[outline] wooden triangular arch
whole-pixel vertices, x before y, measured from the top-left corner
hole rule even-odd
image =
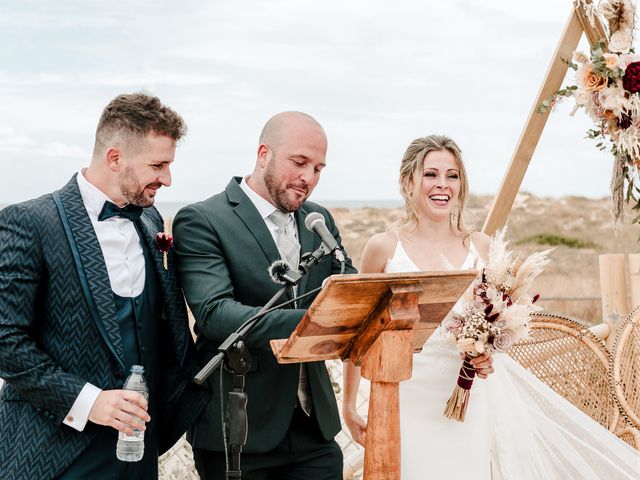
[[[536,98],[511,160],[508,168],[483,227],[483,232],[492,235],[504,226],[531,159],[547,121],[551,109],[547,109],[544,113],[539,113],[538,108],[544,100],[549,99],[559,89],[568,69],[568,64],[563,60],[570,60],[576,48],[583,33],[585,33],[590,45],[602,40],[606,41],[606,35],[604,27],[598,17],[594,15],[590,19],[586,9],[591,6],[591,0],[575,0],[573,8],[553,56],[542,86]]]

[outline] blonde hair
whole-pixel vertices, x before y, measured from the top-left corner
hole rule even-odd
[[[451,227],[468,236],[470,232],[464,222],[464,214],[468,196],[468,180],[462,159],[461,151],[457,144],[449,137],[442,135],[430,135],[413,140],[403,155],[400,168],[400,192],[405,202],[405,216],[394,226],[398,227],[406,225],[413,229],[417,227],[419,219],[414,200],[421,187],[421,181],[423,173],[424,159],[430,152],[444,150],[449,152],[457,159],[461,187],[458,195],[457,212],[452,212]]]

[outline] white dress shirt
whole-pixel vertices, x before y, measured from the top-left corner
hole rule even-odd
[[[108,196],[88,181],[81,170],[77,177],[81,196],[94,229],[103,254],[110,281],[112,291],[122,297],[135,297],[141,294],[144,288],[145,280],[145,263],[143,251],[137,231],[132,221],[116,216],[103,221],[98,221],[98,216],[107,200],[113,202]]]
[[[263,219],[274,241],[277,245],[276,234],[278,228],[279,228],[277,224],[270,219],[269,216],[278,209],[252,189],[246,182],[246,177],[241,181],[240,186],[241,188],[254,205]],[[292,228],[295,233],[296,239],[298,239],[298,232],[293,213],[289,213],[289,222],[286,228]]]
[[[102,209],[105,201],[113,201],[100,190],[86,179],[83,168],[77,175],[77,181],[82,199],[96,234],[106,265],[112,291],[122,297],[135,297],[141,294],[144,288],[145,280],[145,264],[144,255],[139,236],[131,220],[119,217],[113,217],[103,221],[98,221],[98,216]],[[79,431],[83,430],[86,425],[89,415],[95,401],[102,390],[90,383],[86,383],[68,413],[63,423]]]

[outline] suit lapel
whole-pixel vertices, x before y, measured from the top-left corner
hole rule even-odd
[[[160,280],[165,273],[163,261],[163,256],[157,246],[156,239],[156,234],[159,230],[150,217],[145,209],[140,219],[135,222],[136,228],[141,238],[140,239],[145,245],[153,264],[153,268]]]
[[[260,215],[255,206],[242,190],[239,185],[240,177],[234,177],[226,188],[226,192],[230,203],[235,205],[234,211],[255,239],[270,264],[280,259],[280,255],[272,236],[267,227],[264,220]]]
[[[123,362],[124,354],[120,331],[116,316],[115,304],[106,266],[100,245],[81,197],[75,174],[71,180],[60,192],[60,199],[68,220],[68,223],[76,249],[79,255],[79,261],[76,267],[84,271],[78,273],[86,278],[88,288],[85,294],[88,305],[95,305],[96,314],[93,319],[104,340],[115,356],[123,372],[127,373]]]
[[[264,254],[270,263],[280,259],[280,255],[272,236],[267,227],[263,219],[251,201],[242,190],[239,185],[242,177],[234,177],[225,189],[229,202],[235,206],[233,210],[253,236]],[[304,226],[304,220],[308,212],[304,206],[294,213],[298,232],[298,237],[301,247],[301,254],[313,251],[320,246],[320,240]],[[303,276],[298,286],[298,295],[305,293],[309,275]]]
[[[148,256],[153,264],[153,268],[158,280],[162,301],[164,317],[172,336],[172,343],[176,350],[176,356],[180,361],[180,365],[183,365],[189,341],[188,337],[189,333],[187,316],[181,291],[177,287],[177,282],[173,268],[172,256],[168,255],[169,269],[165,270],[164,266],[163,255],[157,246],[156,235],[163,227],[160,215],[152,208],[146,208],[140,218],[135,224],[141,240],[147,247]]]

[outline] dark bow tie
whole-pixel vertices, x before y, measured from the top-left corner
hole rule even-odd
[[[113,217],[119,217],[134,221],[140,218],[143,208],[135,205],[129,204],[122,208],[120,208],[110,201],[106,201],[98,217],[98,221],[103,221]]]

